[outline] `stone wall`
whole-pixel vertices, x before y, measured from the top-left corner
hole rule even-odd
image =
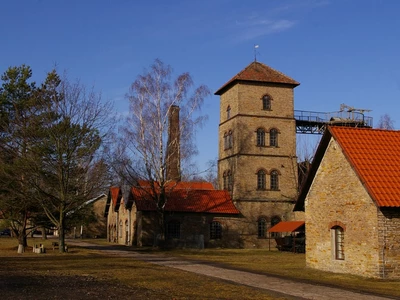
[[[108,241],[115,243],[126,245],[132,245],[134,238],[135,234],[136,212],[134,208],[130,210],[126,209],[123,203],[123,200],[121,200],[121,204],[119,207],[118,211],[114,211],[113,203],[110,205],[108,214],[107,219],[108,228],[107,229],[107,237]]]
[[[400,278],[400,208],[382,208],[379,214],[379,221],[380,235],[379,240],[381,252],[380,259],[380,277],[385,278]]]
[[[258,219],[263,216],[269,224],[273,217],[278,217],[282,220],[293,220],[302,215],[297,216],[292,212],[298,190],[296,144],[296,132],[294,114],[294,104],[293,87],[285,85],[262,83],[238,83],[226,91],[220,97],[219,155],[218,174],[219,188],[223,189],[224,173],[229,170],[232,175],[232,186],[231,195],[242,215],[241,219],[230,219],[225,222],[225,229],[232,238],[231,245],[237,247],[252,248],[271,247],[271,241],[267,238],[258,238]],[[257,172],[263,168],[266,172],[266,190],[257,190]],[[273,169],[279,172],[279,190],[270,190],[270,173]],[[278,130],[278,147],[269,147],[269,131],[273,128]],[[265,132],[265,147],[257,146],[257,128],[263,128]],[[225,150],[224,135],[231,131],[233,138],[233,147]],[[271,99],[271,110],[263,110],[262,99],[264,95],[269,95]],[[228,118],[226,111],[230,106],[230,118]],[[272,248],[276,242],[272,239]]]
[[[370,277],[380,277],[380,267],[379,267],[381,247],[379,242],[378,219],[378,208],[372,200],[345,157],[340,147],[335,140],[331,139],[308,194],[305,203],[306,241],[306,263],[308,267],[339,273],[348,273]],[[344,229],[344,259],[335,259],[334,244],[332,234],[332,227],[338,224]]]

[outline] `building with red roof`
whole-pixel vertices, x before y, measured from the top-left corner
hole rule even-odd
[[[168,245],[176,247],[205,247],[226,245],[230,240],[229,234],[223,234],[224,218],[238,217],[240,213],[233,203],[228,191],[214,189],[211,183],[205,182],[171,182],[167,185],[165,193],[166,198],[163,217],[156,205],[159,194],[155,194],[155,190],[149,181],[140,181],[137,186],[131,187],[124,191],[119,187],[110,187],[105,213],[108,220],[108,237],[109,241],[121,244],[131,244],[141,246],[151,246],[159,243],[161,223],[159,218],[164,218],[165,239]]]
[[[368,277],[389,278],[400,278],[400,131],[343,127],[329,127],[324,134],[318,148],[310,171],[294,209],[305,212],[306,232],[307,239],[306,254],[307,266],[318,269],[341,273],[349,273]]]

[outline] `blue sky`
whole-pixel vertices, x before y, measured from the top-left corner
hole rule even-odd
[[[184,1],[82,0],[14,0],[0,2],[0,72],[2,73],[10,66],[25,64],[32,66],[36,81],[42,80],[47,72],[57,65],[58,70],[66,70],[71,79],[79,78],[88,87],[94,85],[103,98],[115,102],[116,109],[121,113],[128,108],[124,95],[137,76],[157,58],[172,66],[176,74],[188,71],[193,77],[196,85],[207,84],[213,92],[254,60],[254,44],[259,45],[257,60],[283,72],[301,83],[295,90],[295,109],[327,112],[338,111],[341,103],[358,108],[371,109],[375,126],[382,115],[387,113],[395,122],[396,130],[400,125],[400,17],[400,0],[261,0],[257,1],[221,0]],[[213,96],[205,100],[203,112],[209,116],[206,126],[197,133],[199,167],[203,167],[206,161],[217,157],[219,110],[219,96]]]

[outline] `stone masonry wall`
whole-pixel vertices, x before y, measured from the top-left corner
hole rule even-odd
[[[296,218],[292,211],[297,192],[297,167],[296,144],[296,133],[294,115],[294,106],[293,87],[283,85],[260,83],[238,83],[222,94],[220,98],[219,154],[218,174],[219,188],[223,188],[223,173],[229,170],[232,174],[233,188],[231,192],[232,197],[243,218],[226,220],[225,229],[232,238],[231,246],[250,248],[275,246],[275,241],[264,238],[258,238],[257,222],[260,217],[265,217],[269,225],[272,217],[278,217],[282,220],[292,220]],[[257,190],[257,172],[263,168],[266,172],[266,190]],[[279,172],[279,190],[270,190],[270,173],[273,169]],[[278,147],[269,147],[269,131],[273,128],[278,130]],[[224,135],[232,130],[233,140],[233,148],[224,150]],[[263,128],[265,132],[265,147],[257,146],[257,128]],[[262,99],[264,95],[269,95],[271,99],[271,110],[263,110]],[[230,119],[226,112],[228,105],[230,109]]]
[[[380,245],[378,239],[378,209],[361,183],[345,157],[339,145],[332,139],[329,144],[306,199],[305,206],[306,238],[306,263],[308,267],[339,273],[348,273],[370,277],[379,277]],[[344,260],[335,259],[333,238],[331,228],[336,224],[340,224],[344,229]]]
[[[130,210],[126,209],[121,199],[121,204],[118,211],[114,211],[113,204],[110,205],[108,214],[107,219],[108,228],[107,229],[107,235],[108,241],[116,243],[125,245],[126,244],[132,245],[135,232],[136,212],[134,208]],[[127,230],[127,224],[129,227],[129,219],[130,221],[130,234],[128,234],[129,230]]]
[[[379,238],[380,246],[380,277],[392,279],[393,278],[400,279],[400,208],[383,208],[379,214],[379,222],[380,234]]]

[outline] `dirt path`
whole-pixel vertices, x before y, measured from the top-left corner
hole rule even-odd
[[[74,240],[69,240],[68,244],[100,250],[109,255],[128,257],[155,264],[213,277],[244,285],[267,290],[296,299],[308,299],[329,300],[333,299],[337,300],[342,299],[356,300],[360,299],[365,300],[373,300],[396,299],[394,298],[378,296],[363,293],[359,293],[351,291],[320,285],[309,284],[271,276],[219,267],[212,264],[208,264],[201,262],[191,261],[173,257],[166,257],[154,254],[144,254],[136,252],[120,250],[116,250],[109,246],[101,246]]]

